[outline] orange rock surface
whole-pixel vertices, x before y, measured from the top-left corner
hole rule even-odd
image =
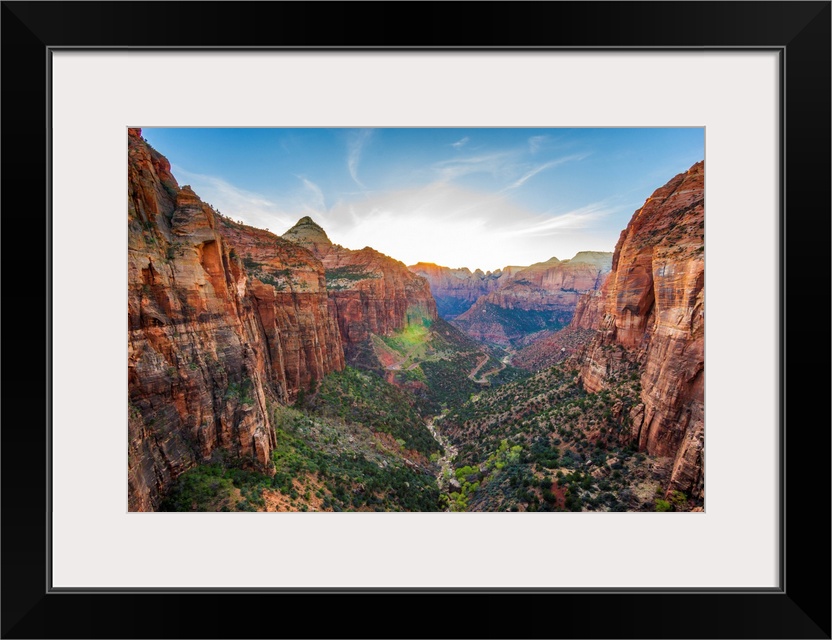
[[[658,189],[633,216],[617,243],[611,272],[598,297],[589,297],[579,303],[573,326],[584,328],[594,325],[600,332],[587,351],[581,373],[585,389],[595,391],[604,388],[606,378],[615,371],[617,364],[604,346],[617,343],[630,351],[642,366],[641,383],[641,403],[632,409],[630,438],[651,455],[674,457],[669,490],[680,490],[697,499],[704,493],[704,162],[699,162]]]
[[[358,250],[351,250],[331,242],[322,228],[309,217],[304,217],[282,237],[312,252],[323,264],[326,270],[328,295],[334,306],[337,321],[347,360],[352,361],[365,346],[370,334],[387,335],[411,323],[437,319],[436,304],[425,279],[409,271],[404,264],[369,247]]]
[[[493,291],[510,279],[516,267],[508,267],[504,269],[485,273],[480,268],[472,272],[469,268],[451,268],[430,263],[421,262],[408,267],[409,270],[427,280],[433,295],[436,300],[439,312],[447,320],[452,320],[469,309],[479,298]]]
[[[311,380],[343,366],[343,355],[325,289],[322,264],[309,253],[266,232],[227,224],[188,187],[180,187],[170,172],[170,163],[143,140],[139,128],[128,132],[128,379],[129,383],[128,456],[128,506],[131,511],[156,510],[166,488],[184,471],[221,450],[268,474],[274,470],[270,455],[276,441],[266,406],[267,397],[286,402]],[[291,283],[279,290],[247,275],[242,255],[250,254],[275,270],[291,268]],[[262,256],[270,242],[269,259]]]
[[[601,286],[610,270],[612,255],[607,252],[586,252],[578,252],[572,259],[562,261],[555,258],[517,270],[500,287],[478,299],[473,306],[454,320],[454,324],[476,339],[501,344],[508,344],[524,337],[522,325],[514,326],[489,311],[489,306],[506,310],[543,312],[548,322],[565,327],[572,320],[579,297],[583,293],[596,290]]]

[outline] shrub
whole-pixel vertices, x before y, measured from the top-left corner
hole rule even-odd
[[[655,501],[655,512],[665,512],[673,510],[671,503],[663,499],[657,498]]]

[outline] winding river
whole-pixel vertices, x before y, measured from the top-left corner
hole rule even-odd
[[[447,491],[449,481],[453,476],[454,467],[453,464],[458,452],[457,448],[444,436],[439,432],[435,425],[436,421],[442,419],[444,414],[435,417],[429,420],[426,425],[432,435],[444,452],[437,462],[439,463],[440,469],[437,475],[437,482],[440,492]],[[446,511],[450,511],[449,507]]]

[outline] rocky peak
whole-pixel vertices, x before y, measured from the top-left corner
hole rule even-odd
[[[128,387],[130,407],[128,419],[128,503],[130,511],[157,510],[168,488],[190,467],[211,460],[217,450],[239,461],[241,466],[263,473],[275,473],[271,453],[277,438],[266,405],[267,398],[287,404],[296,398],[299,391],[344,365],[340,334],[326,290],[324,268],[306,249],[259,230],[221,218],[186,184],[180,188],[170,172],[170,163],[142,139],[140,129],[128,129],[128,305]]]
[[[300,245],[308,249],[319,258],[333,245],[323,228],[316,223],[310,216],[304,216],[290,229],[281,237]]]
[[[572,258],[565,261],[573,265],[582,264],[590,264],[600,267],[604,272],[608,272],[611,268],[613,252],[587,251],[580,251]]]

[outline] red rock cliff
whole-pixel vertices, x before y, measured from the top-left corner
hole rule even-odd
[[[436,304],[426,280],[410,272],[405,265],[369,247],[359,250],[350,250],[331,242],[322,228],[309,217],[304,217],[282,237],[306,248],[319,258],[325,267],[328,295],[334,306],[338,325],[348,361],[352,361],[372,334],[386,335],[403,328],[409,323],[437,319]]]
[[[492,272],[483,273],[479,268],[472,272],[467,268],[461,268],[453,269],[431,263],[421,262],[408,267],[410,271],[426,279],[437,304],[438,312],[444,319],[451,320],[468,310],[478,299],[496,289],[512,277],[512,267]]]
[[[241,258],[249,278],[248,294],[255,309],[268,345],[270,382],[281,400],[295,401],[299,389],[306,389],[332,371],[343,369],[345,364],[340,335],[336,321],[334,305],[327,295],[324,266],[310,252],[269,232],[239,224],[225,218],[220,218],[218,228],[235,255]]]
[[[594,321],[599,333],[587,351],[581,373],[587,391],[601,390],[617,365],[603,346],[614,344],[623,346],[643,367],[641,377],[641,403],[632,410],[630,439],[651,455],[674,457],[674,461],[669,490],[680,490],[695,498],[703,498],[704,434],[704,162],[700,162],[656,191],[634,215],[618,241],[613,259],[612,272],[602,288],[601,297],[583,300],[580,315],[576,314],[575,326],[585,327]]]
[[[276,443],[266,406],[267,396],[286,401],[312,377],[343,366],[343,357],[325,297],[322,266],[314,257],[267,234],[246,229],[226,229],[214,212],[188,187],[180,187],[171,174],[169,162],[142,139],[140,129],[128,130],[128,378],[129,382],[128,505],[131,511],[155,510],[169,484],[185,470],[222,450],[265,472],[274,471],[269,454]],[[261,255],[270,240],[275,248],[274,255],[262,263],[291,270],[285,290],[278,293],[275,288],[248,276],[239,252]],[[229,240],[241,246],[233,251]]]
[[[572,320],[579,297],[582,293],[596,290],[601,286],[610,270],[612,254],[605,252],[588,252],[579,252],[573,259],[561,261],[556,258],[515,271],[512,277],[495,290],[482,297],[467,311],[454,320],[454,324],[476,339],[503,344],[513,343],[529,334],[540,330],[565,327]]]

